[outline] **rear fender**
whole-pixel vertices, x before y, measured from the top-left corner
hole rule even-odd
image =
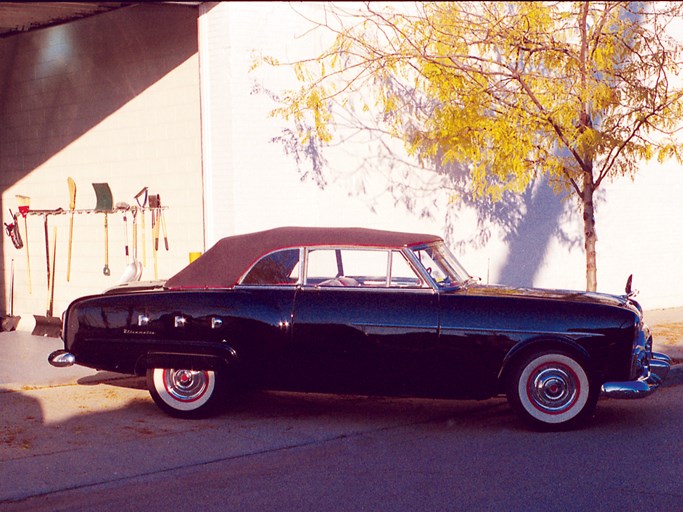
[[[222,371],[237,362],[237,353],[230,347],[226,347],[222,354],[204,354],[160,351],[149,352],[138,359],[135,368],[136,375],[144,375],[148,368],[169,368],[195,370],[205,370]]]

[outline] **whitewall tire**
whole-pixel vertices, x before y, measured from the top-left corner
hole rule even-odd
[[[598,390],[591,380],[586,368],[577,357],[561,351],[545,350],[526,357],[517,365],[508,383],[507,396],[512,407],[528,422],[537,427],[552,428],[574,426],[585,420],[592,412],[597,401]]]
[[[215,371],[161,368],[148,368],[147,373],[147,384],[150,394],[155,402],[164,412],[177,417],[192,418],[204,416],[212,412],[219,400],[219,377]]]

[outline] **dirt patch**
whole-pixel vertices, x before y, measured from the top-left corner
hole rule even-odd
[[[163,414],[153,402],[140,379],[131,378],[104,382],[97,384],[75,385],[7,390],[0,394],[0,408],[3,414],[3,427],[0,431],[0,462],[89,448],[100,448],[105,449],[137,439],[151,439],[211,428],[212,421],[180,421]]]
[[[676,323],[672,323],[650,326],[656,343],[669,345],[683,344],[683,322],[678,322]]]

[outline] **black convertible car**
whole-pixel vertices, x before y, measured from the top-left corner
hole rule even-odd
[[[486,399],[504,393],[515,410],[532,424],[546,428],[574,426],[591,415],[600,394],[620,398],[646,397],[660,385],[671,365],[668,356],[652,352],[652,337],[643,322],[642,309],[631,297],[568,291],[521,289],[481,285],[462,268],[439,236],[352,228],[279,228],[267,231],[224,238],[197,260],[165,282],[124,284],[99,295],[75,299],[63,316],[62,336],[65,348],[48,356],[54,367],[77,364],[98,369],[145,376],[150,393],[159,408],[176,417],[197,417],[212,412],[228,391],[248,387],[316,392],[398,395],[418,397]]]

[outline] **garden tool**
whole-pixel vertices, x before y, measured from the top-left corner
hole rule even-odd
[[[32,332],[33,335],[52,337],[59,337],[61,332],[61,319],[53,316],[54,291],[55,283],[56,256],[57,234],[57,227],[53,227],[53,242],[52,257],[51,259],[52,263],[50,266],[50,255],[47,226],[48,222],[48,216],[51,214],[62,213],[62,208],[56,210],[43,212],[45,220],[46,256],[48,268],[48,302],[46,316],[34,315],[35,319],[35,326]]]
[[[108,214],[113,211],[113,197],[108,183],[93,183],[96,195],[96,203],[95,212],[104,212],[104,230],[105,252],[105,262],[103,270],[103,274],[110,277],[111,273],[108,263]]]
[[[19,207],[19,212],[22,216],[24,220],[26,244],[25,245],[26,249],[27,265],[27,272],[28,288],[29,294],[32,294],[31,275],[30,265],[29,242],[27,228],[27,215],[30,209],[30,197],[19,195],[15,195],[18,201]]]
[[[157,217],[158,213],[158,209],[159,195],[150,195],[149,198],[149,203],[152,215],[152,225],[153,241],[152,248],[154,267],[154,280],[158,279],[158,260],[157,255],[158,247],[159,229],[159,225]]]
[[[139,281],[142,275],[142,266],[141,262],[137,260],[137,220],[138,208],[134,205],[131,209],[131,214],[133,218],[132,224],[133,222],[132,234],[133,238],[132,245],[133,260],[127,266],[120,280],[120,283],[124,283],[134,281]]]
[[[46,252],[46,264],[47,286],[48,292],[49,294],[51,279],[50,253],[49,246],[48,221],[48,213],[43,213],[44,223],[45,250]]]
[[[19,321],[21,317],[13,315],[14,309],[14,258],[11,261],[10,281],[9,298],[9,307],[8,316],[2,318],[2,324],[1,322],[2,331],[13,331],[17,328]]]
[[[68,254],[67,267],[67,282],[70,281],[70,276],[72,253],[73,227],[75,207],[76,191],[76,186],[75,181],[70,176],[68,179],[68,184],[70,200],[69,206],[71,213],[69,228]]]
[[[18,226],[17,218],[17,214],[14,214],[10,208],[10,215],[12,216],[13,222],[9,224],[4,222],[6,233],[11,239],[15,248],[20,249],[23,247],[23,243],[20,232]]]
[[[161,226],[162,232],[163,234],[165,247],[166,251],[169,251],[169,245],[168,241],[166,225],[163,210],[161,207],[160,195],[157,195],[157,201],[159,209],[158,212],[158,220]]]
[[[134,280],[138,281],[141,279],[143,271],[143,264],[138,260],[137,243],[137,225],[136,221],[137,213],[137,208],[133,208],[133,262],[135,266],[135,276]]]
[[[34,212],[39,214],[43,216],[44,220],[44,234],[45,238],[46,260],[46,269],[48,291],[50,289],[51,277],[50,253],[49,246],[48,221],[49,216],[52,215],[60,214],[63,212],[62,207],[54,210],[34,210]]]
[[[123,212],[124,232],[124,236],[125,242],[124,251],[126,258],[127,265],[130,262],[130,256],[128,236],[127,221],[127,213],[130,209],[130,205],[124,202],[120,202],[116,204],[116,209]]]
[[[105,263],[103,269],[103,274],[106,276],[110,276],[111,272],[108,264],[109,260],[108,255],[108,214],[106,211],[104,214],[104,239]]]
[[[145,211],[148,201],[148,187],[144,187],[135,197],[139,207],[141,208],[142,245],[142,262],[143,266],[146,266],[146,241],[145,218]]]

